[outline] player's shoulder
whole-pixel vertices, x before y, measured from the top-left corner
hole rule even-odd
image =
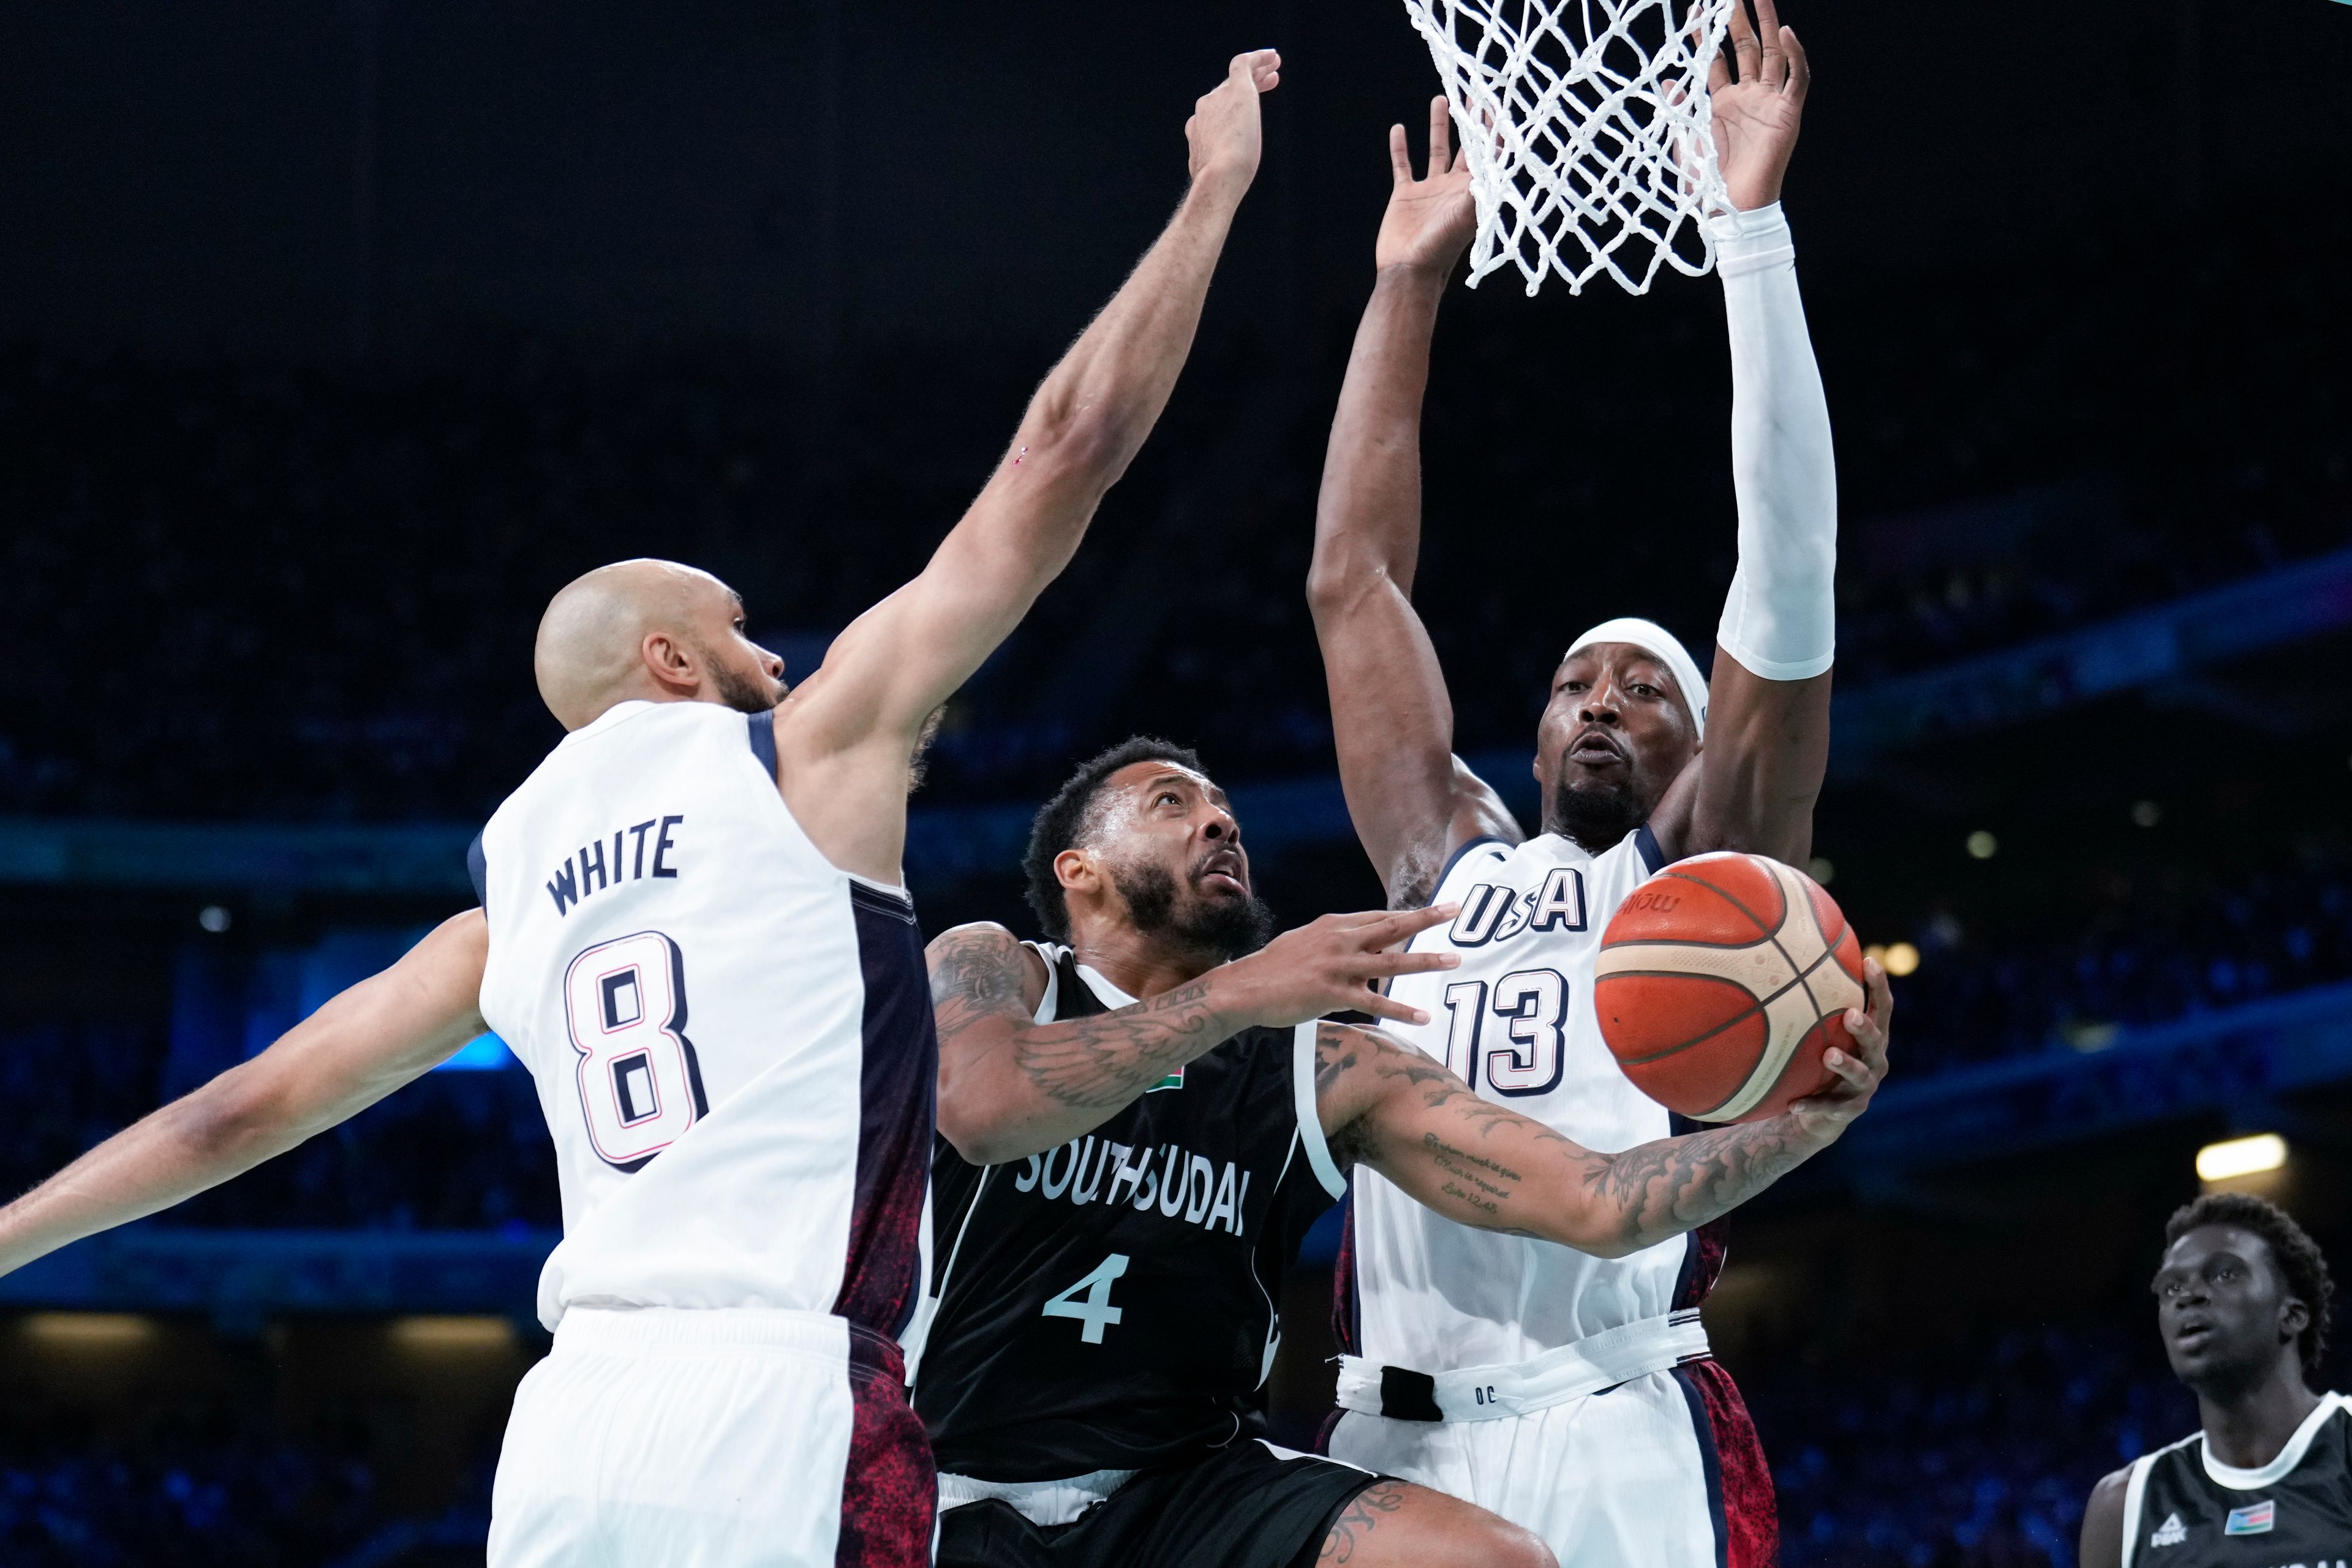
[[[950,994],[1002,994],[1009,984],[1016,987],[1027,1005],[1034,1009],[1046,984],[1050,961],[1036,944],[1023,942],[1008,927],[994,921],[973,921],[949,928],[932,938],[925,949],[934,997]]]
[[[2136,1465],[2127,1465],[2106,1475],[2095,1485],[2085,1505],[2078,1548],[2080,1568],[2119,1568],[2122,1560],[2126,1509],[2130,1482]]]

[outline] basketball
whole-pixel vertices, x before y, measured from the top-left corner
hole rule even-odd
[[[1655,875],[1631,894],[1604,931],[1594,999],[1603,1037],[1628,1078],[1653,1100],[1697,1121],[1722,1122],[1766,1118],[1837,1081],[1821,1059],[1831,1047],[1852,1050],[1843,1012],[1865,1005],[1861,947],[1834,900],[1805,874],[1761,856],[1724,850],[1684,860]]]

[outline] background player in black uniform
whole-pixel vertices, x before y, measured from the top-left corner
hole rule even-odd
[[[1052,943],[1022,944],[1000,925],[959,927],[934,941],[929,960],[942,1047],[935,1220],[940,1273],[914,1386],[941,1469],[942,1564],[1099,1563],[1283,1564],[1328,1554],[1355,1563],[1549,1563],[1534,1537],[1444,1495],[1255,1441],[1279,1329],[1273,1293],[1307,1225],[1345,1191],[1340,1167],[1363,1159],[1423,1202],[1468,1224],[1522,1231],[1610,1256],[1654,1244],[1727,1211],[1828,1142],[1863,1109],[1885,1068],[1884,982],[1868,1017],[1851,1016],[1864,1059],[1795,1120],[1716,1129],[1601,1156],[1473,1094],[1443,1068],[1370,1032],[1316,1019],[1349,1004],[1394,1016],[1399,1005],[1361,989],[1372,968],[1414,968],[1405,955],[1367,952],[1450,910],[1328,917],[1256,951],[1270,925],[1223,796],[1185,749],[1139,738],[1087,763],[1038,816],[1027,861],[1031,901]]]
[[[2314,1394],[2308,1380],[2321,1365],[2334,1289],[2325,1259],[2309,1237],[2282,1209],[2249,1194],[2213,1194],[2177,1211],[2167,1226],[2165,1257],[2152,1284],[2167,1354],[2174,1372],[2199,1397],[2200,1431],[2103,1479],[2088,1500],[2080,1544],[2082,1568],[2273,1568],[2289,1563],[2321,1565],[2352,1560],[2352,1405],[2341,1394]]]

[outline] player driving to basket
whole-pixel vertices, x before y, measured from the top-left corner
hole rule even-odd
[[[533,1072],[556,1148],[565,1235],[542,1272],[539,1306],[554,1347],[519,1389],[496,1479],[489,1563],[907,1567],[930,1560],[934,1475],[919,1424],[904,1398],[898,1342],[920,1298],[937,1050],[913,907],[898,882],[909,765],[926,720],[1008,634],[1075,551],[1099,501],[1152,429],[1187,355],[1215,262],[1259,161],[1259,95],[1277,79],[1271,51],[1241,56],[1189,122],[1191,187],[1161,237],[1036,392],[1005,455],[923,572],[845,630],[818,670],[788,693],[782,662],[746,638],[741,601],[709,574],[653,560],[602,567],[554,596],[534,650],[540,692],[569,734],[492,818],[470,858],[484,906],[447,921],[386,972],[347,990],[262,1053],[102,1144],[0,1213],[0,1272],[205,1190],[360,1111],[493,1027]]]
[[[1328,680],[1343,786],[1356,829],[1395,907],[1456,902],[1470,913],[1416,937],[1413,950],[1457,953],[1457,971],[1402,975],[1390,991],[1433,1018],[1396,1030],[1484,1096],[1592,1151],[1659,1147],[1661,1176],[1672,1166],[1668,1113],[1633,1087],[1602,1042],[1592,1005],[1596,948],[1621,900],[1653,872],[1683,856],[1731,847],[1803,864],[1828,748],[1835,514],[1830,430],[1778,199],[1810,79],[1804,52],[1768,0],[1757,0],[1758,26],[1734,7],[1736,75],[1719,59],[1713,77],[1713,132],[1733,211],[1712,217],[1732,349],[1738,558],[1708,683],[1675,638],[1647,620],[1609,620],[1569,642],[1538,727],[1533,769],[1542,789],[1542,832],[1528,840],[1490,787],[1455,759],[1447,683],[1412,600],[1420,531],[1419,421],[1437,307],[1475,220],[1466,169],[1450,156],[1444,101],[1433,104],[1428,170],[1413,179],[1402,127],[1391,132],[1394,189],[1376,242],[1377,282],[1360,329],[1329,442],[1308,592]],[[1604,1568],[1749,1568],[1773,1561],[1777,1542],[1769,1474],[1737,1388],[1710,1358],[1697,1310],[1721,1266],[1722,1238],[1713,1227],[1612,1257],[1468,1227],[1376,1169],[1356,1181],[1336,1289],[1343,1358],[1331,1455],[1479,1502],[1542,1536],[1562,1562]],[[1844,1085],[1774,1120],[1792,1150],[1824,1137],[1885,1072],[1885,1041],[1857,1038],[1856,1054],[1829,1053]]]
[[[1516,1565],[1553,1561],[1532,1534],[1436,1490],[1265,1444],[1263,1398],[1280,1331],[1274,1299],[1307,1226],[1342,1195],[1346,1171],[1361,1166],[1450,1220],[1611,1258],[1637,1254],[1726,1212],[1828,1143],[1867,1100],[1875,1074],[1850,1062],[1845,1084],[1792,1118],[1726,1127],[1603,1154],[1471,1093],[1447,1068],[1372,1030],[1322,1020],[1322,1014],[1360,1006],[1403,1026],[1429,1020],[1425,1007],[1365,993],[1376,977],[1448,981],[1457,954],[1392,950],[1456,916],[1455,907],[1327,917],[1266,942],[1271,917],[1256,895],[1239,821],[1192,752],[1139,737],[1087,762],[1036,816],[1026,863],[1030,903],[1050,941],[1023,943],[999,924],[962,926],[934,939],[929,955],[940,1039],[940,1151],[935,1167],[940,1261],[914,1394],[942,1468],[940,1563],[955,1568],[1069,1564],[1273,1568],[1328,1559],[1358,1564]],[[1882,980],[1869,1016],[1847,1016],[1866,1053],[1882,1052],[1887,1005]]]

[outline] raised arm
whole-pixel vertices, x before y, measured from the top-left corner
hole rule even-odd
[[[445,922],[389,969],[345,991],[261,1053],[107,1141],[0,1211],[0,1273],[8,1272],[68,1243],[159,1211],[231,1178],[371,1105],[443,1060],[484,1028],[478,1002],[487,949],[487,923],[478,909]]]
[[[1335,1157],[1368,1163],[1424,1205],[1462,1224],[1553,1241],[1599,1257],[1622,1257],[1696,1227],[1740,1205],[1832,1142],[1864,1110],[1885,1072],[1892,997],[1875,961],[1866,963],[1870,1010],[1846,1014],[1858,1055],[1832,1050],[1823,1059],[1842,1082],[1769,1120],[1725,1125],[1607,1154],[1586,1150],[1543,1125],[1476,1096],[1444,1067],[1375,1032],[1327,1024],[1318,1046],[1318,1108]]]
[[[1443,98],[1433,100],[1426,177],[1412,178],[1403,127],[1390,130],[1393,189],[1376,242],[1377,281],[1356,337],[1329,440],[1318,503],[1308,595],[1327,673],[1342,784],[1351,819],[1394,907],[1425,901],[1451,849],[1475,837],[1518,840],[1520,830],[1495,794],[1452,754],[1454,714],[1435,649],[1411,600],[1421,531],[1420,423],[1435,319],[1448,277],[1471,236],[1475,216],[1466,166],[1449,155],[1449,123]]]
[[[1793,31],[1778,24],[1772,0],[1756,0],[1759,26],[1750,27],[1742,6],[1733,7],[1731,37],[1738,80],[1719,58],[1712,88],[1716,139],[1735,213],[1710,219],[1726,300],[1734,385],[1732,447],[1738,513],[1738,563],[1717,637],[1706,745],[1654,815],[1651,826],[1670,857],[1734,847],[1801,864],[1810,851],[1813,808],[1827,766],[1833,641],[1836,509],[1834,462],[1828,413],[1795,276],[1792,238],[1778,201],[1811,79],[1806,56]]]
[[[1367,989],[1392,975],[1454,967],[1456,955],[1392,952],[1413,934],[1454,915],[1452,907],[1392,914],[1329,915],[1276,938],[1260,952],[1213,970],[1198,980],[1116,1011],[1040,1025],[1034,1016],[1045,980],[1043,962],[1002,926],[983,923],[954,928],[933,940],[927,952],[940,1043],[939,1124],[941,1132],[971,1163],[994,1164],[1047,1150],[1099,1126],[1170,1073],[1248,1027],[1286,1026],[1352,1007],[1405,1022],[1426,1022],[1426,1015]]]
[[[833,644],[823,665],[778,708],[777,737],[785,793],[798,817],[837,865],[893,878],[904,820],[887,805],[903,794],[905,769],[927,719],[1005,638],[1074,553],[1102,497],[1120,477],[1159,418],[1188,354],[1213,273],[1236,210],[1256,171],[1260,149],[1259,95],[1277,84],[1279,58],[1270,49],[1235,57],[1225,82],[1200,100],[1187,127],[1192,184],[1173,219],[1132,274],[1038,388],[996,470],[919,576],[858,618]]]

